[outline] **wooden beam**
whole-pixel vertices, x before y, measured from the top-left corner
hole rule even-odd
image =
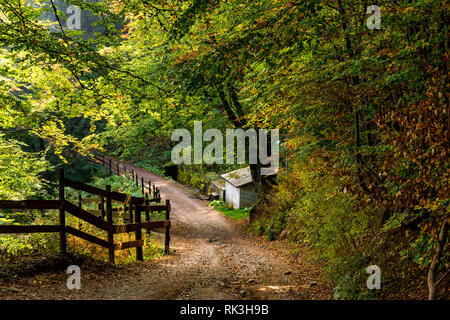
[[[79,208],[71,203],[67,201],[65,201],[65,203],[64,207],[67,211],[68,212],[74,216],[87,222],[95,226],[96,227],[106,231],[110,231],[112,227],[110,224],[92,214],[85,210]]]
[[[60,229],[60,250],[61,254],[66,254],[67,250],[66,232],[65,227],[66,223],[65,222],[65,212],[64,205],[59,208],[59,223],[61,228]],[[64,170],[62,167],[59,172],[59,189],[58,193],[60,203],[65,203],[65,183]],[[81,207],[80,210],[82,210]]]
[[[150,221],[138,223],[128,224],[118,225],[114,225],[112,228],[114,234],[123,233],[134,232],[141,228],[148,228],[146,229],[164,227],[170,226],[170,221],[166,220],[160,220],[158,221]]]
[[[88,198],[82,199],[82,202],[85,203],[99,203],[101,202],[101,198],[99,197],[97,198]]]
[[[66,186],[78,190],[84,191],[93,194],[101,196],[106,196],[106,191],[102,189],[72,180],[66,178],[64,181]]]
[[[78,230],[72,227],[68,226],[66,226],[66,232],[80,238],[96,244],[101,246],[105,248],[112,249],[114,248],[114,245],[112,245],[108,242],[104,240]]]
[[[74,181],[69,179],[65,179],[65,182],[66,186],[79,190],[104,197],[106,197],[106,190],[105,190],[92,186],[82,183]],[[121,203],[125,203],[127,199],[127,194],[118,192],[110,192],[111,200],[115,202]],[[137,204],[139,205],[144,203],[144,199],[139,197],[131,197],[132,201],[133,204]]]
[[[137,225],[139,225],[135,233],[135,240],[138,241],[142,240],[142,234],[141,215],[141,210],[140,210],[137,205],[135,208],[135,220]],[[143,261],[143,250],[142,245],[140,246],[136,246],[136,260],[139,261]]]
[[[106,185],[106,213],[107,223],[108,225],[111,229],[108,230],[108,242],[112,247],[108,249],[109,258],[109,262],[112,264],[116,263],[115,262],[114,247],[114,235],[112,231],[113,224],[112,213],[111,191],[111,185]]]
[[[151,205],[147,206],[143,205],[145,206],[138,206],[138,208],[142,211],[150,210],[151,211],[160,211],[158,212],[170,210],[170,206],[166,205]]]
[[[95,215],[97,217],[102,217],[102,210],[87,209],[86,211],[87,211],[93,215]]]
[[[120,203],[126,203],[127,199],[127,194],[116,192],[111,192],[111,198],[113,202]],[[132,204],[141,205],[145,202],[143,198],[139,197],[131,197],[131,202]]]
[[[167,207],[168,205],[168,210],[166,210],[165,215],[165,219],[169,221],[169,223],[165,228],[165,254],[169,254],[170,236],[170,200],[167,199],[166,202]]]
[[[119,250],[136,247],[142,247],[144,243],[144,240],[135,240],[133,241],[125,242],[114,244],[114,250]]]

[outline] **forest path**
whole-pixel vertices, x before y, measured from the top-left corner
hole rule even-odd
[[[308,262],[308,255],[301,250],[295,256],[289,252],[288,243],[279,241],[269,242],[249,236],[242,231],[242,225],[207,206],[207,202],[199,199],[175,182],[168,180],[129,163],[125,163],[127,171],[132,170],[145,180],[149,180],[159,188],[163,204],[167,198],[171,200],[171,249],[176,251],[172,254],[148,261],[92,272],[82,266],[82,290],[68,290],[65,285],[67,274],[62,273],[38,276],[15,284],[17,291],[11,298],[18,295],[24,298],[43,299],[232,299],[329,299],[332,295],[331,287],[323,278],[323,269]],[[39,283],[39,290],[33,289],[34,283]],[[112,158],[114,168],[117,160]],[[163,235],[159,238],[163,243]],[[0,299],[2,291],[0,285]]]
[[[178,184],[126,162],[127,170],[133,170],[138,176],[151,181],[160,189],[163,204],[166,198],[171,200],[171,248],[177,250],[174,254],[160,259],[158,263],[148,263],[148,268],[144,268],[136,278],[129,279],[125,286],[107,285],[98,294],[97,298],[130,299],[297,299],[325,298],[331,292],[327,286],[320,295],[321,285],[317,274],[307,274],[313,270],[304,266],[306,262],[295,259],[293,255],[271,247],[263,241],[252,238],[240,231],[236,223],[207,205],[206,201],[198,199]],[[111,158],[115,168],[116,159]]]

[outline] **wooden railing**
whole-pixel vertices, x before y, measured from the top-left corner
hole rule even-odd
[[[138,261],[143,260],[143,249],[142,228],[148,229],[165,227],[165,254],[169,253],[170,235],[170,200],[166,200],[165,205],[159,204],[150,204],[148,197],[134,197],[127,194],[111,191],[111,186],[107,185],[106,190],[64,178],[64,170],[60,170],[59,181],[59,200],[26,200],[20,201],[0,200],[0,209],[17,209],[21,210],[46,209],[59,209],[59,225],[0,225],[0,234],[11,233],[41,233],[54,232],[60,234],[60,250],[64,255],[67,251],[66,233],[70,234],[108,249],[110,263],[115,264],[114,251],[136,247],[136,257]],[[65,199],[65,187],[70,187],[74,189],[99,196],[98,203],[104,208],[98,211],[105,213],[98,215],[82,208],[82,200],[80,195],[78,207]],[[66,212],[71,215],[107,232],[107,240],[102,239],[66,225]],[[112,202],[125,205],[123,211],[129,213],[129,224],[113,224],[113,212],[120,212],[119,208],[112,209]],[[135,240],[121,243],[114,243],[114,234],[135,232]],[[150,221],[150,212],[165,212],[165,220]],[[146,221],[142,222],[141,212],[146,212]]]
[[[159,202],[161,198],[159,189],[153,184],[153,186],[150,180],[146,181],[143,177],[139,177],[137,173],[132,169],[127,169],[126,165],[123,162],[121,167],[120,161],[115,161],[114,166],[112,159],[108,157],[107,159],[104,154],[100,154],[93,152],[93,159],[88,157],[89,160],[102,165],[109,169],[110,175],[115,174],[121,176],[130,177],[135,184],[139,187],[139,183],[141,187],[141,193],[145,196],[145,188],[147,188],[153,197],[151,201]]]

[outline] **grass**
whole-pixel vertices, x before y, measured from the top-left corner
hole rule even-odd
[[[223,201],[215,200],[214,200],[209,203],[209,206],[213,206],[216,210],[235,220],[241,220],[245,218],[249,217],[249,208],[232,209],[228,207],[227,206]]]

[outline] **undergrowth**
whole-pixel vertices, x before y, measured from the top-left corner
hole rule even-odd
[[[248,228],[251,233],[265,236],[268,241],[276,239],[282,232],[292,242],[311,247],[315,253],[315,259],[325,265],[328,279],[334,284],[334,299],[370,299],[385,298],[395,293],[394,297],[423,297],[425,286],[421,270],[411,261],[412,248],[405,239],[405,231],[379,227],[380,211],[368,205],[362,200],[346,190],[339,178],[327,174],[318,160],[299,164],[293,167],[291,172],[281,171],[278,177],[278,184],[270,194],[258,206],[258,216]],[[378,265],[382,271],[382,290],[368,290],[366,283],[368,276],[365,269],[371,265]]]
[[[214,207],[217,211],[221,212],[227,216],[235,220],[241,220],[249,217],[249,208],[245,208],[233,209],[228,207],[223,201],[218,200],[214,200],[209,203],[209,207],[210,206]]]

